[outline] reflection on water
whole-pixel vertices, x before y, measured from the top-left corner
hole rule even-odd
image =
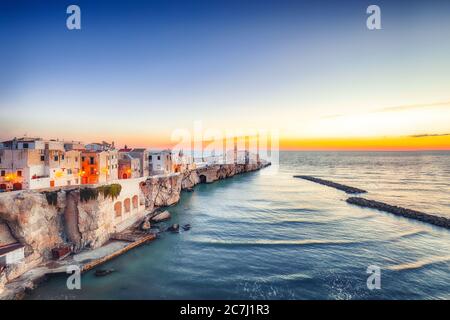
[[[191,224],[192,230],[178,234],[164,234],[156,241],[132,251],[106,264],[105,268],[113,268],[119,271],[106,277],[96,278],[91,271],[82,276],[82,291],[70,291],[65,288],[65,276],[56,276],[36,290],[29,298],[38,299],[311,299],[389,299],[450,298],[450,259],[450,232],[444,229],[369,209],[364,209],[346,204],[346,193],[304,180],[292,178],[293,174],[314,175],[364,189],[369,191],[367,197],[427,212],[450,216],[450,205],[448,195],[450,179],[450,153],[323,153],[289,152],[281,154],[281,166],[279,174],[268,176],[257,172],[242,175],[212,184],[197,186],[194,193],[183,193],[181,203],[169,209],[174,216],[170,223]],[[378,265],[382,271],[381,290],[368,290],[366,286],[368,265]]]

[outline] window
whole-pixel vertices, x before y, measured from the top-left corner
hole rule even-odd
[[[23,143],[23,149],[28,149],[29,148],[29,144],[27,143]]]
[[[90,157],[90,163],[92,166],[95,162],[95,161],[94,157]]]
[[[138,207],[138,196],[136,195],[132,197],[132,201],[133,209],[137,209]]]
[[[83,157],[85,156],[81,157],[81,161],[84,162],[85,161],[85,157]]]
[[[149,161],[152,161],[152,155],[149,155]]]
[[[72,169],[67,169],[67,174],[71,175],[72,173]]]
[[[130,212],[130,202],[131,202],[129,198],[128,198],[126,199],[125,199],[124,203],[125,211],[126,213]]]
[[[2,177],[5,176],[5,170],[3,170],[2,169],[1,174]]]
[[[75,157],[75,162],[78,162],[78,157]]]
[[[65,159],[65,155],[63,155],[65,154],[61,155],[61,159],[64,160]]]
[[[45,161],[45,156],[43,155],[41,155],[40,158],[41,161]]]
[[[157,156],[157,160],[160,160],[160,156]]]
[[[1,162],[1,156],[0,158],[0,164]]]
[[[59,158],[58,155],[55,155],[54,157],[54,161],[57,162]]]
[[[18,170],[20,171],[17,171],[17,175],[18,177],[22,177],[22,171]]]
[[[115,203],[114,207],[115,215],[116,217],[120,217],[122,214],[122,203],[119,201]]]
[[[92,166],[90,169],[90,174],[93,175],[94,173],[94,169]]]

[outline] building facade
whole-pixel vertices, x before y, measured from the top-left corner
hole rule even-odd
[[[150,175],[169,174],[174,172],[174,168],[173,164],[172,153],[170,150],[163,150],[161,151],[157,151],[149,152],[149,157],[148,155],[149,161]]]
[[[146,149],[140,148],[135,148],[128,152],[128,154],[134,158],[139,160],[140,166],[140,177],[146,177],[150,175],[150,166],[149,153]]]
[[[81,175],[80,173],[81,180],[81,184],[95,184],[108,182],[113,181],[118,179],[118,150],[95,151],[85,150],[81,152],[82,166]]]
[[[80,158],[80,151],[75,150],[65,151],[63,142],[52,140],[43,140],[39,138],[21,138],[3,142],[0,145],[0,190],[7,190],[36,189],[56,187],[79,184]]]
[[[140,160],[137,158],[132,157],[129,153],[125,152],[119,152],[118,169],[118,175],[119,179],[128,179],[137,178],[141,177],[141,171]]]

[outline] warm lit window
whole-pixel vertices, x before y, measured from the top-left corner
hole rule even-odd
[[[22,171],[17,171],[17,176],[20,177],[22,176]]]

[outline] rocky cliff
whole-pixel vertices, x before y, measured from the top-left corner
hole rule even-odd
[[[61,236],[64,229],[62,221],[62,207],[49,205],[44,194],[28,191],[22,192],[17,192],[5,193],[0,195],[0,222],[5,223],[9,228],[13,237],[19,242],[25,246],[25,262],[14,265],[6,269],[7,278],[12,279],[49,258],[51,249],[65,242]]]
[[[148,211],[153,211],[155,207],[169,206],[178,202],[180,198],[180,195],[182,187],[182,181],[183,177],[180,173],[167,176],[160,176],[150,177],[146,180],[140,184],[140,188],[144,197],[145,201],[145,206]]]
[[[199,168],[188,172],[169,175],[118,181],[122,186],[122,193],[118,199],[98,195],[95,199],[81,201],[80,188],[76,187],[51,192],[51,196],[37,191],[28,191],[12,192],[0,194],[0,224],[7,225],[11,232],[12,237],[25,246],[25,260],[18,264],[6,267],[6,271],[0,272],[0,287],[2,282],[9,281],[40,264],[47,262],[51,259],[51,250],[62,245],[70,246],[76,251],[88,248],[97,248],[109,240],[111,234],[123,228],[125,223],[132,222],[159,207],[168,206],[179,202],[181,189],[189,189],[199,183],[208,183],[227,178],[239,173],[256,170],[268,164],[239,165],[226,164]],[[133,197],[139,198],[139,204],[132,204],[133,209],[125,209],[128,213],[124,212],[118,215],[116,211],[116,206],[119,201],[121,206],[128,201],[128,208]]]

